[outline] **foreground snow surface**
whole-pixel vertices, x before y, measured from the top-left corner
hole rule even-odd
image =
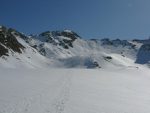
[[[143,68],[137,69],[135,68],[129,67],[125,69],[104,70],[104,69],[71,69],[53,69],[47,70],[41,69],[42,70],[19,69],[6,69],[0,68],[0,113],[150,113],[150,70]]]

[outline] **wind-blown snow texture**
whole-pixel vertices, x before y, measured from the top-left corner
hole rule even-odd
[[[144,67],[138,69],[131,67],[126,68],[121,68],[109,70],[103,69],[51,69],[43,69],[39,70],[31,69],[12,69],[0,68],[0,113],[150,113],[150,101],[149,97],[150,93],[150,70]]]

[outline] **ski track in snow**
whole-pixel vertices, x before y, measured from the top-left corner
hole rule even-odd
[[[9,106],[8,102],[5,106],[5,104],[1,105],[1,103],[0,106],[3,106],[1,110],[0,108],[0,113],[28,113],[32,113],[33,108],[42,107],[44,108],[42,112],[43,113],[63,113],[64,110],[67,102],[69,99],[70,93],[71,81],[71,77],[68,72],[69,71],[66,71],[66,75],[64,75],[57,81],[58,83],[59,88],[59,92],[55,98],[51,101],[50,99],[48,102],[47,98],[44,97],[49,95],[44,95],[48,93],[49,89],[44,89],[39,92],[34,94],[31,96],[27,98],[28,97],[23,97],[20,101],[15,103],[16,104],[10,104]],[[44,102],[47,101],[47,103]],[[0,101],[2,101],[1,99]]]
[[[52,107],[54,110],[54,112],[52,113],[63,113],[64,110],[67,102],[69,100],[70,92],[71,81],[71,77],[68,72],[66,76],[64,79],[62,84],[62,88],[60,94],[57,95],[59,96],[55,99],[54,100]]]

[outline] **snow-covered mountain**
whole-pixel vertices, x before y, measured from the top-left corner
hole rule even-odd
[[[3,26],[0,26],[0,66],[5,67],[9,67],[14,68],[20,66],[32,68],[56,68],[54,67],[61,68],[100,68],[123,67],[138,67],[140,63],[145,65],[149,64],[150,58],[150,40],[132,40],[132,41],[116,39],[112,40],[106,38],[104,39],[95,39],[87,40],[83,38],[76,33],[70,30],[56,31],[47,31],[42,33],[38,35],[32,35],[28,36],[15,30],[11,28],[7,28]]]
[[[50,31],[44,32],[38,35],[32,35],[28,36],[13,29],[2,26],[0,28],[0,113],[150,113],[150,106],[149,108],[150,101],[149,97],[150,91],[150,69],[145,66],[149,66],[150,58],[150,40],[134,40],[130,41],[117,39],[113,40],[107,39],[96,39],[86,40],[74,32],[69,30],[57,31]],[[61,69],[63,68],[75,68],[73,69]],[[83,69],[85,68],[95,68],[93,69]]]

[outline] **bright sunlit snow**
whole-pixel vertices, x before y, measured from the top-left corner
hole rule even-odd
[[[129,67],[125,69],[121,68],[109,70],[100,69],[94,69],[90,70],[86,69],[50,69],[48,70],[44,69],[40,70],[32,69],[33,70],[27,69],[10,69],[0,68],[0,113],[150,113],[150,101],[149,97],[150,93],[150,72],[147,68],[143,67],[139,69]]]

